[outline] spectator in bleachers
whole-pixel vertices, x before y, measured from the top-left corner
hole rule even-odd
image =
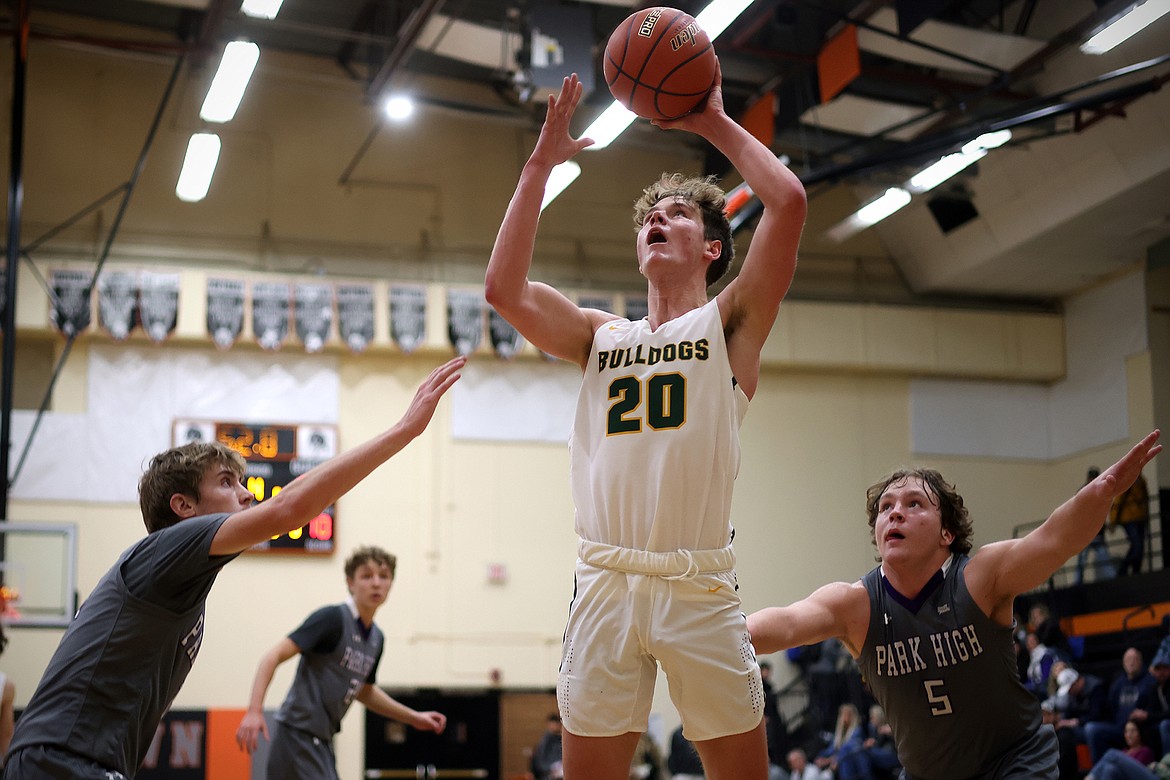
[[[1024,682],[1024,686],[1039,698],[1044,700],[1049,694],[1048,686],[1051,668],[1058,659],[1057,653],[1040,641],[1035,632],[1028,632],[1025,640],[1029,658]]]
[[[1028,626],[1032,632],[1036,634],[1039,641],[1067,661],[1071,656],[1067,639],[1059,625],[1059,619],[1052,615],[1048,607],[1042,603],[1036,603],[1030,608]]]
[[[1145,738],[1152,743],[1157,755],[1170,754],[1170,637],[1164,641],[1152,660],[1149,670],[1155,684],[1138,703],[1131,716],[1143,728]]]
[[[667,767],[672,776],[673,780],[704,780],[705,774],[698,753],[693,744],[683,735],[682,725],[676,728],[671,737],[670,751],[667,761]]]
[[[874,778],[892,778],[897,776],[901,767],[896,751],[896,743],[884,710],[880,705],[875,703],[870,707],[867,736],[863,743],[863,750],[872,772]]]
[[[1145,547],[1145,540],[1149,519],[1149,500],[1147,484],[1143,476],[1139,475],[1135,483],[1115,500],[1111,508],[1108,523],[1110,527],[1121,525],[1129,545],[1119,566],[1119,574],[1139,573]]]
[[[1070,665],[1057,672],[1057,693],[1047,701],[1057,712],[1055,724],[1059,748],[1059,780],[1078,780],[1080,776],[1077,746],[1085,743],[1084,725],[1091,721],[1104,719],[1106,710],[1107,688],[1104,681],[1094,675],[1077,673]]]
[[[834,735],[831,743],[816,756],[815,763],[822,771],[822,777],[836,778],[834,780],[871,780],[872,774],[862,749],[865,737],[865,732],[857,707],[849,702],[840,705]]]
[[[820,780],[821,776],[820,770],[814,765],[808,761],[807,755],[803,749],[797,748],[793,748],[787,755],[787,762],[789,770],[789,780]]]
[[[763,715],[768,756],[771,774],[776,774],[771,768],[778,768],[784,758],[788,745],[786,724],[779,710],[777,695],[771,684],[771,664],[767,661],[759,661],[763,698]]]
[[[532,752],[530,763],[533,776],[538,780],[557,780],[563,777],[562,746],[563,729],[559,714],[554,712],[549,715],[546,720],[546,729]]]
[[[1150,767],[1156,758],[1153,750],[1142,741],[1141,730],[1135,722],[1129,720],[1125,727],[1125,749],[1110,748],[1103,756],[1101,760],[1095,763],[1085,780],[1126,780],[1130,778],[1156,778],[1157,776]]]
[[[1131,715],[1138,704],[1155,685],[1154,677],[1147,671],[1141,651],[1134,647],[1129,647],[1123,655],[1121,672],[1110,685],[1107,697],[1107,718],[1100,721],[1091,721],[1085,724],[1085,736],[1093,763],[1097,763],[1108,749],[1121,747],[1125,743],[1124,732]]]

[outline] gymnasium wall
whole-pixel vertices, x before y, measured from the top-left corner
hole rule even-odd
[[[1051,316],[852,307],[789,303],[771,339],[760,386],[742,430],[744,456],[734,507],[742,591],[746,610],[793,600],[826,580],[854,578],[873,564],[861,507],[865,486],[896,466],[923,461],[939,467],[964,491],[976,519],[977,544],[1009,535],[1014,524],[1040,519],[1080,484],[1088,464],[1109,464],[1152,419],[1149,359],[1142,348],[1126,356],[1067,340],[1064,334],[1118,330],[1094,301],[1111,301],[1117,290],[1109,286],[1086,293],[1078,311],[1102,325]],[[469,438],[455,420],[483,416],[484,395],[496,394],[507,411],[511,388],[544,383],[552,416],[572,392],[575,370],[527,354],[506,363],[483,348],[472,357],[467,382],[445,400],[427,432],[338,504],[338,553],[329,560],[246,555],[226,568],[209,600],[207,633],[199,662],[175,705],[184,709],[242,707],[258,657],[316,606],[344,598],[342,560],[357,543],[380,543],[401,557],[393,595],[379,616],[389,638],[379,680],[393,686],[507,686],[534,688],[553,686],[575,552],[564,442]],[[427,328],[435,336],[415,355],[404,356],[388,345],[357,356],[339,348],[309,357],[293,347],[271,354],[244,344],[223,354],[184,331],[164,346],[117,345],[95,333],[76,343],[53,403],[66,439],[48,443],[47,469],[76,457],[106,467],[117,459],[99,448],[88,418],[122,418],[136,407],[141,425],[175,403],[174,386],[183,380],[182,396],[232,395],[246,417],[268,398],[281,412],[336,422],[343,449],[394,423],[425,372],[452,352],[442,328]],[[1101,398],[1104,408],[1122,407],[1130,429],[1070,453],[1020,455],[1021,441],[996,421],[996,412],[1024,419],[1014,404],[1021,393],[1048,417],[1059,405],[1046,400],[1071,380],[1033,381],[1028,374],[1046,365],[1055,378],[1084,355],[1097,355],[1095,371],[1123,389],[1123,397]],[[83,597],[118,554],[144,532],[133,503],[103,503],[86,494],[83,479],[53,478],[65,499],[14,499],[10,514],[15,521],[76,521],[80,535],[79,582]],[[928,375],[936,397],[969,398],[971,382],[994,381],[1001,394],[989,392],[965,424],[998,432],[986,455],[967,455],[960,446],[926,456],[916,449],[915,438],[954,421],[918,400],[914,385]],[[60,632],[16,628],[3,662],[25,702]],[[155,439],[131,445],[129,432],[116,438],[130,492],[142,458],[168,445],[169,425],[155,423]],[[341,761],[355,773],[361,762],[361,714],[352,714],[338,744]],[[276,707],[291,678],[291,663],[278,671],[267,703]],[[655,707],[667,733],[677,717],[662,690]],[[1004,346],[998,360],[989,360],[988,332]],[[539,396],[526,409],[533,417],[547,414]],[[1076,414],[1097,414],[1097,401]],[[1021,362],[1019,344],[1033,344]],[[958,315],[967,328],[947,326]],[[973,365],[987,378],[972,380]],[[125,379],[133,386],[112,392]]]

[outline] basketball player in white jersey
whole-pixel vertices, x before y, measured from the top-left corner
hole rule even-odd
[[[584,373],[571,442],[571,480],[580,540],[575,590],[564,642],[558,683],[566,780],[625,780],[640,733],[646,731],[658,662],[663,667],[687,737],[696,745],[711,780],[764,780],[768,774],[760,678],[737,593],[729,509],[739,458],[738,428],[758,382],[760,353],[793,277],[807,203],[801,182],[771,152],[724,113],[719,80],[700,112],[658,126],[694,132],[719,149],[742,174],[765,208],[737,277],[709,302],[706,288],[725,273],[734,254],[722,191],[709,180],[667,175],[647,188],[635,206],[637,265],[648,282],[649,316],[635,323],[600,310],[580,308],[551,286],[528,280],[542,196],[552,169],[593,143],[568,131],[583,89],[574,73],[549,100],[547,118],[500,227],[486,276],[486,300],[539,349],[579,365]]]

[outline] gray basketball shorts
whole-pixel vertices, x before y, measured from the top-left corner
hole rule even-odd
[[[336,761],[331,740],[322,739],[307,732],[288,726],[277,721],[272,731],[266,775],[269,780],[339,780],[336,768]]]

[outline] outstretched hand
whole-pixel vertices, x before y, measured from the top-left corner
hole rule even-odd
[[[1090,491],[1103,500],[1111,502],[1131,487],[1143,469],[1162,449],[1162,445],[1157,443],[1160,436],[1160,430],[1156,429],[1149,434],[1123,457],[1086,485],[1083,489]]]
[[[460,377],[459,370],[466,364],[466,356],[457,356],[435,369],[420,386],[400,422],[402,428],[415,436],[420,435],[429,423],[440,399],[445,393]]]
[[[564,78],[559,95],[549,95],[546,117],[537,143],[531,156],[531,160],[553,166],[558,165],[570,159],[583,149],[593,145],[593,140],[589,138],[574,139],[569,130],[570,121],[583,94],[583,86],[575,72],[568,77]]]

